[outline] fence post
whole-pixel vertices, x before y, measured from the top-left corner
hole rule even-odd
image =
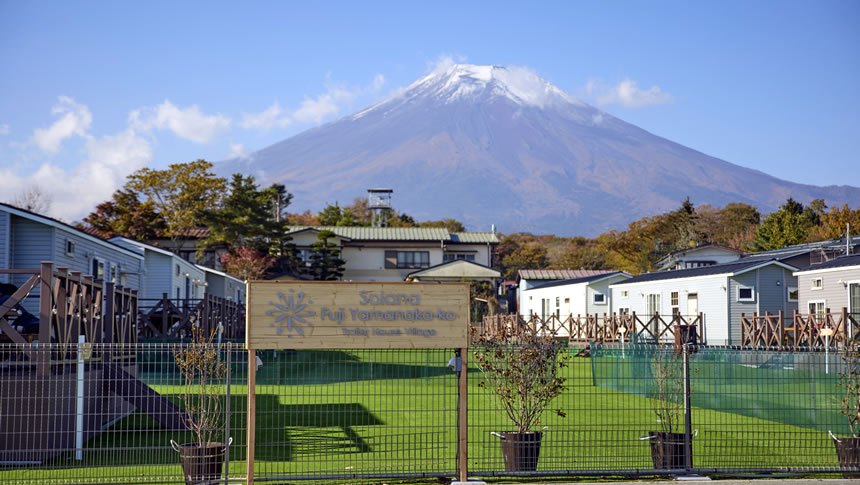
[[[692,434],[691,411],[691,391],[689,365],[689,348],[688,343],[684,342],[682,346],[683,364],[685,420],[684,444],[685,469],[689,474],[692,469]]]
[[[168,320],[169,302],[167,293],[163,293],[162,300],[162,324],[160,329],[162,336],[166,336],[169,329]]]
[[[102,326],[104,334],[104,343],[107,343],[105,352],[103,354],[104,362],[111,362],[112,353],[116,351],[115,344],[114,327],[116,319],[115,283],[111,281],[104,282],[103,294],[104,302],[104,312],[102,318]]]
[[[457,477],[458,481],[463,482],[467,482],[468,469],[468,377],[467,348],[459,348],[460,366],[460,371],[458,374],[458,442]]]
[[[254,461],[255,431],[256,397],[255,393],[256,383],[256,357],[255,350],[248,349],[248,400],[247,407],[248,411],[247,424],[246,463],[246,485],[253,485],[254,481]]]
[[[40,268],[39,301],[39,357],[37,371],[38,376],[43,377],[50,375],[51,345],[52,303],[52,291],[51,286],[53,274],[53,263],[42,261]]]
[[[232,342],[227,342],[226,347],[226,380],[225,429],[225,461],[224,484],[228,485],[230,476],[229,474],[230,464],[230,453],[231,411],[230,407],[231,389],[231,364]]]

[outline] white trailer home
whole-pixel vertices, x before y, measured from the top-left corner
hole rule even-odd
[[[790,315],[797,307],[796,291],[798,279],[792,274],[798,268],[775,260],[739,261],[735,262],[681,270],[647,273],[610,285],[612,312],[625,313],[635,312],[644,324],[656,313],[669,317],[676,313],[692,316],[702,313],[705,318],[699,331],[701,342],[716,345],[739,345],[741,336],[741,313],[746,315],[784,312]]]
[[[547,282],[543,283],[522,291],[521,304],[521,314],[525,319],[535,315],[544,320],[553,315],[557,318],[564,319],[571,315],[602,314],[611,313],[611,301],[609,285],[631,278],[626,272],[613,272],[578,278]]]
[[[855,320],[860,322],[860,253],[846,256],[842,256],[827,262],[796,271],[799,308],[800,312],[823,316],[828,308],[835,313],[839,312],[845,307]]]

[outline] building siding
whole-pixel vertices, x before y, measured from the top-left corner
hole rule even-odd
[[[115,248],[113,244],[96,242],[73,231],[54,228],[55,233],[54,242],[55,267],[66,267],[73,271],[79,271],[85,275],[93,275],[93,260],[104,262],[104,280],[111,281],[111,267],[116,270],[115,283],[120,285],[120,274],[125,273],[127,281],[125,287],[136,290],[140,290],[140,263],[141,259]],[[66,255],[66,241],[72,241],[75,245],[75,251],[72,256]]]
[[[842,308],[848,308],[848,290],[844,282],[860,282],[860,266],[847,266],[842,269],[817,273],[799,273],[797,277],[798,281],[799,299],[798,310],[802,313],[808,313],[808,301],[825,300],[825,307],[836,313],[841,312]],[[822,289],[812,289],[812,279],[822,278]]]
[[[796,286],[796,278],[784,268],[775,265],[771,265],[758,270],[759,274],[758,281],[760,300],[758,308],[758,313],[763,314],[768,312],[775,313],[782,311],[791,316],[794,307],[796,309],[796,304],[789,308],[787,304],[787,292],[789,287]]]
[[[11,217],[6,211],[0,211],[0,269],[10,269],[10,257]],[[0,283],[10,283],[10,276],[5,274],[0,276]]]
[[[760,269],[735,276],[729,278],[728,294],[729,310],[729,318],[728,322],[729,332],[729,341],[726,342],[727,345],[739,345],[741,336],[740,324],[741,318],[741,314],[750,315],[759,312],[759,304],[761,300],[760,294],[759,275]],[[742,286],[747,287],[753,287],[754,301],[748,302],[738,301],[738,288]]]

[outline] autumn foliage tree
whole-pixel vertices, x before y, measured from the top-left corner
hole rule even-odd
[[[275,263],[275,258],[264,253],[247,247],[239,247],[228,253],[222,255],[221,262],[227,273],[244,281],[262,279],[265,274]]]
[[[83,222],[110,237],[121,236],[140,241],[155,239],[163,236],[167,226],[165,219],[155,210],[154,204],[150,201],[141,202],[136,192],[122,189],[114,192],[111,199],[96,206],[95,210],[83,219]]]

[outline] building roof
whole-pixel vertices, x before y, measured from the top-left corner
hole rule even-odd
[[[722,275],[736,275],[740,274],[773,264],[783,267],[792,271],[797,271],[796,267],[781,262],[777,259],[761,260],[751,260],[743,260],[695,268],[682,269],[676,270],[645,273],[621,282],[615,283],[615,285],[624,285],[628,284],[663,280]]]
[[[501,278],[501,273],[494,269],[474,262],[463,260],[453,260],[409,273],[406,278],[407,280],[416,279],[462,279],[466,280],[477,279],[496,279]]]
[[[494,233],[472,233],[468,232],[450,233],[446,228],[430,227],[370,227],[348,226],[292,226],[287,234],[293,234],[310,230],[318,232],[324,230],[329,230],[337,236],[345,239],[361,241],[447,241],[455,243],[490,243],[494,244],[499,242]]]
[[[812,272],[820,270],[831,269],[853,266],[860,266],[860,254],[853,254],[845,256],[844,255],[827,262],[808,267],[796,272],[797,273]]]
[[[221,271],[216,270],[199,264],[195,264],[193,265],[205,272],[215,274],[224,277],[224,278],[233,280],[244,285],[245,283],[240,279]]]
[[[616,272],[612,270],[594,270],[578,269],[574,270],[568,269],[559,270],[555,269],[523,269],[518,271],[518,280],[522,279],[543,280],[564,280],[581,278]]]
[[[687,248],[675,251],[666,255],[657,262],[657,266],[663,262],[673,257],[682,255],[688,253],[711,248],[723,250],[736,253],[741,255],[746,253],[744,251],[726,246],[712,243],[708,243],[693,247]]]
[[[631,279],[631,275],[622,271],[613,272],[588,276],[580,278],[571,279],[542,283],[525,291],[529,291],[544,288],[574,284],[587,283],[593,283],[617,276],[625,276]]]
[[[32,220],[43,224],[77,233],[84,238],[102,245],[106,245],[111,248],[133,256],[138,258],[143,257],[138,253],[89,233],[86,231],[70,225],[56,219],[29,211],[12,205],[0,202],[0,209],[3,209],[12,214]]]

